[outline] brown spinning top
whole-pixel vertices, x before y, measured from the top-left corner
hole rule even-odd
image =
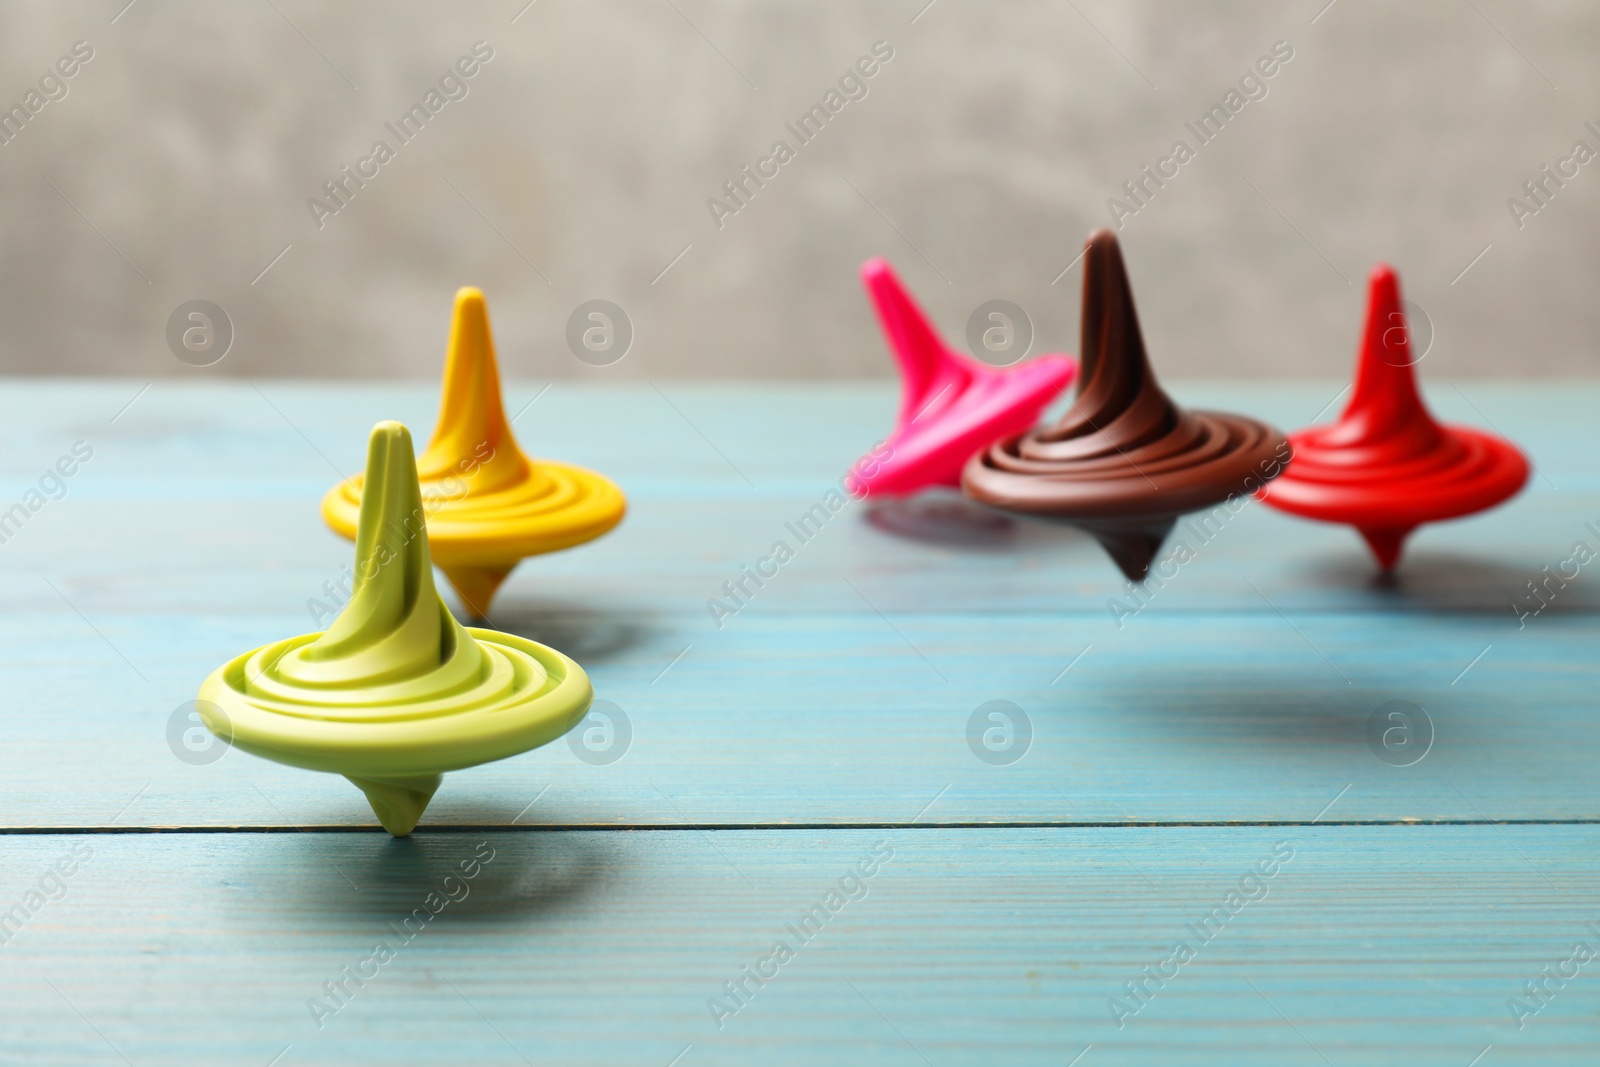
[[[1282,471],[1290,456],[1286,436],[1264,423],[1239,415],[1181,409],[1161,388],[1149,366],[1119,245],[1111,230],[1091,233],[1086,246],[1081,335],[1081,382],[1074,403],[1058,422],[1002,441],[970,459],[963,472],[963,488],[970,497],[1000,509],[1069,523],[1094,535],[1130,580],[1141,582],[1178,517],[1253,492]]]

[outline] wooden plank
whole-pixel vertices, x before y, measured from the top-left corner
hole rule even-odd
[[[1543,563],[1558,561],[1600,503],[1566,446],[1594,439],[1576,404],[1594,392],[1544,386],[1454,396],[1551,453],[1540,480],[1516,506],[1425,534],[1398,589],[1374,588],[1353,535],[1247,507],[1138,613],[1096,546],[1045,527],[1026,524],[998,544],[948,545],[888,535],[855,508],[838,516],[720,629],[705,604],[824,490],[872,424],[883,387],[600,389],[561,384],[527,411],[529,444],[614,472],[634,494],[634,513],[617,533],[593,545],[524,565],[502,596],[496,623],[574,653],[635,724],[635,749],[611,767],[583,764],[564,746],[451,777],[429,817],[441,822],[505,824],[548,786],[533,820],[566,824],[877,822],[904,818],[946,785],[939,816],[954,821],[1250,820],[1301,817],[1329,791],[1351,784],[1341,814],[1353,818],[1590,818],[1599,814],[1580,760],[1597,732],[1591,650],[1600,602],[1581,579],[1520,630],[1513,600]],[[358,452],[368,418],[382,409],[428,424],[434,398],[427,387],[180,386],[161,382],[110,423],[141,384],[19,384],[4,396],[7,470],[29,474],[48,451],[100,431],[110,435],[69,487],[0,550],[0,663],[17,698],[0,727],[0,772],[17,785],[0,803],[0,825],[225,825],[366,824],[371,818],[346,784],[232,755],[206,768],[181,763],[166,746],[167,720],[215,664],[243,649],[316,625],[308,606],[349,560],[350,547],[321,526],[314,501],[335,474],[324,456]],[[1439,747],[1418,767],[1396,770],[1373,757],[1363,731],[1380,704],[1411,699],[1434,716]],[[964,731],[975,708],[992,698],[1016,701],[1034,721],[1034,750],[1016,766],[990,767],[973,758]],[[1262,408],[1310,404],[1312,387],[1258,390]],[[688,421],[708,428],[759,481],[752,490]]]
[[[524,564],[501,597],[508,610],[552,598],[625,598],[642,611],[695,614],[782,539],[798,552],[782,581],[759,598],[761,610],[850,611],[856,596],[840,579],[848,577],[886,611],[1103,611],[1126,587],[1095,544],[1071,531],[1026,521],[1002,526],[938,523],[922,507],[849,505],[804,543],[790,531],[880,430],[884,388],[694,389],[586,388],[561,383],[547,392],[518,385],[512,399],[539,398],[519,426],[530,449],[593,465],[619,480],[634,504],[621,529],[592,546]],[[432,420],[433,393],[424,387],[181,386],[163,382],[149,389],[113,424],[102,421],[139,387],[15,385],[0,415],[0,505],[17,498],[77,439],[98,448],[59,501],[49,502],[0,552],[0,606],[26,612],[58,598],[39,578],[49,577],[86,613],[102,607],[159,611],[303,610],[350,562],[350,547],[323,528],[315,504],[337,475],[360,465],[365,432],[378,414],[402,414],[423,433]],[[1198,556],[1163,584],[1160,604],[1170,610],[1261,610],[1263,596],[1280,609],[1375,611],[1473,610],[1508,615],[1544,566],[1560,564],[1580,537],[1600,548],[1600,481],[1580,459],[1598,444],[1578,401],[1598,400],[1594,390],[1547,387],[1486,393],[1471,401],[1453,389],[1438,391],[1472,418],[1481,410],[1528,445],[1542,471],[1522,499],[1481,517],[1427,528],[1416,537],[1399,589],[1374,588],[1371,564],[1353,531],[1293,519],[1252,504],[1229,518],[1176,533]],[[1333,389],[1260,390],[1250,410],[1288,411]],[[1581,584],[1563,591],[1556,610],[1597,610],[1600,598]]]
[[[628,480],[656,479],[712,490],[745,484],[733,466],[743,469],[760,493],[778,487],[785,478],[836,475],[890,428],[896,404],[895,386],[887,382],[747,384],[556,383],[508,380],[504,394],[519,437],[531,450],[583,456]],[[330,473],[321,452],[343,469],[359,469],[366,432],[378,419],[400,418],[422,437],[432,427],[437,408],[437,383],[232,381],[10,379],[0,397],[0,470],[23,478],[65,436],[116,445],[151,462],[128,461],[156,474],[204,472],[219,460],[248,460],[252,478]],[[1542,381],[1426,382],[1428,402],[1441,419],[1494,427],[1516,440],[1534,459],[1548,487],[1564,491],[1600,488],[1600,477],[1582,449],[1594,436],[1589,416],[1600,394],[1594,381]],[[1228,408],[1261,417],[1287,430],[1332,418],[1342,402],[1343,380],[1167,382],[1170,393],[1190,406]],[[273,465],[261,464],[263,448],[282,448]]]
[[[0,1059],[9,1064],[441,1064],[963,1064],[1197,1064],[1468,1064],[1489,1045],[1492,1064],[1591,1064],[1600,990],[1591,960],[1518,1027],[1507,1003],[1582,942],[1600,948],[1599,827],[1301,827],[939,830],[903,826],[875,831],[423,833],[404,843],[369,834],[7,836],[0,840],[0,903],[20,902],[74,846],[94,851],[0,950]],[[717,1027],[708,1000],[734,1005],[723,987],[768,956],[779,939],[794,952]],[[884,861],[803,941],[788,930],[877,849]],[[323,991],[348,965],[369,975],[340,1004]],[[438,910],[409,942],[396,930],[417,908]],[[1194,955],[1178,967],[1163,963],[1182,940]],[[1124,987],[1142,979],[1150,995],[1140,1003]],[[464,882],[460,864],[493,855]],[[364,965],[383,941],[395,958]],[[1113,1022],[1113,999],[1138,1010]],[[1160,983],[1141,978],[1147,966],[1168,974]]]
[[[869,823],[907,820],[939,793],[933,821],[1207,821],[1309,819],[1346,784],[1332,819],[1563,819],[1600,817],[1589,764],[1600,741],[1594,649],[1600,627],[1594,619],[1542,617],[1520,634],[1476,616],[1279,615],[1140,615],[1119,632],[1098,617],[929,615],[740,616],[722,630],[693,630],[693,647],[673,664],[687,634],[666,620],[630,615],[624,608],[578,605],[567,612],[527,618],[520,630],[575,651],[590,665],[600,698],[618,705],[631,722],[631,748],[608,766],[581,762],[565,740],[525,756],[449,775],[427,816],[434,823],[636,824]],[[204,767],[181,762],[167,745],[168,718],[211,664],[282,629],[278,617],[95,615],[93,624],[140,669],[148,684],[76,615],[64,610],[0,622],[0,668],[13,690],[0,754],[5,826],[183,825],[371,824],[357,791],[336,777],[285,768],[233,751]],[[1415,766],[1390,766],[1368,745],[1367,723],[1390,700],[1413,701],[1431,717],[1434,745]],[[968,724],[983,703],[1012,700],[1031,721],[1031,746],[1010,766],[982,762],[969,744]]]
[[[508,615],[537,610],[550,602],[611,601],[648,614],[684,614],[703,627],[711,598],[739,606],[724,583],[745,581],[747,593],[757,587],[742,575],[783,541],[795,554],[776,579],[750,597],[757,612],[851,612],[863,593],[884,611],[1057,612],[1108,615],[1111,601],[1138,602],[1099,547],[1075,531],[1022,520],[997,526],[939,523],[929,514],[967,506],[949,497],[871,507],[849,503],[818,532],[796,535],[797,521],[824,498],[820,488],[814,497],[711,500],[634,495],[632,512],[617,531],[596,543],[520,565],[496,601]],[[141,610],[159,614],[283,611],[293,626],[310,626],[309,601],[328,601],[324,583],[338,582],[352,563],[352,547],[324,528],[316,510],[318,482],[308,482],[281,499],[175,500],[92,500],[71,496],[44,509],[0,551],[0,603],[13,612],[54,610],[64,593],[84,612]],[[1599,551],[1600,496],[1533,491],[1511,509],[1423,530],[1409,551],[1397,587],[1381,586],[1364,547],[1352,530],[1298,521],[1251,502],[1224,524],[1181,527],[1164,558],[1174,559],[1178,540],[1194,551],[1192,562],[1157,565],[1154,601],[1160,611],[1480,612],[1516,625],[1516,605],[1538,606],[1527,585],[1570,557],[1577,540]],[[1581,581],[1556,591],[1550,611],[1600,611],[1600,593]],[[130,538],[122,551],[107,551],[113,530]],[[890,534],[879,523],[919,531],[917,537]]]
[[[545,382],[507,381],[504,395],[519,438],[532,450],[581,451],[597,464],[601,456],[622,477],[677,481],[709,490],[744,483],[733,466],[742,467],[760,493],[777,487],[785,477],[837,474],[890,428],[896,406],[896,388],[890,383],[676,384]],[[260,449],[288,445],[277,458],[281,469],[253,468],[254,478],[328,470],[319,450],[341,467],[359,469],[366,433],[378,419],[399,418],[424,437],[437,412],[437,383],[264,381],[248,385],[222,380],[10,379],[0,397],[0,469],[27,477],[32,447],[46,452],[64,435],[128,446],[151,458],[160,471],[208,469],[216,460],[260,455]],[[1594,433],[1588,417],[1600,395],[1600,384],[1590,381],[1544,381],[1428,382],[1427,401],[1440,418],[1494,428],[1511,437],[1533,457],[1548,488],[1600,489],[1600,477],[1582,450]],[[1268,420],[1287,431],[1335,417],[1346,383],[1331,380],[1250,382],[1166,382],[1171,394],[1190,406],[1230,408]]]

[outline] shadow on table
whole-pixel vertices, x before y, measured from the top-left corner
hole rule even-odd
[[[431,914],[454,923],[475,919],[538,918],[577,908],[595,897],[616,870],[622,853],[606,846],[612,835],[518,829],[429,832],[425,826],[409,838],[395,839],[380,831],[303,834],[285,838],[285,847],[299,854],[273,865],[282,874],[281,901],[287,907],[335,915],[401,923],[405,916]],[[256,874],[257,883],[273,876]]]
[[[1384,716],[1390,702],[1404,701],[1421,708],[1436,733],[1446,722],[1452,745],[1473,744],[1474,722],[1470,716],[1450,715],[1451,691],[1442,684],[1394,686],[1349,685],[1327,664],[1306,664],[1294,668],[1252,665],[1247,674],[1233,675],[1223,671],[1153,672],[1137,678],[1114,679],[1105,683],[1110,699],[1141,743],[1158,741],[1170,747],[1196,750],[1196,761],[1208,757],[1201,754],[1221,748],[1244,755],[1253,751],[1268,762],[1287,754],[1346,765],[1353,757],[1376,758],[1369,741],[1369,723]]]
[[[593,607],[569,602],[537,601],[504,595],[495,604],[488,622],[479,624],[529,639],[559,650],[582,664],[609,660],[629,652],[650,639],[652,627],[645,612]]]
[[[1600,590],[1587,588],[1579,581],[1562,582],[1553,572],[1561,560],[1553,558],[1549,575],[1538,567],[1442,550],[1417,549],[1406,553],[1395,573],[1383,574],[1360,545],[1353,545],[1350,552],[1313,561],[1306,576],[1318,587],[1337,587],[1361,590],[1375,607],[1437,609],[1502,614],[1514,625],[1518,617],[1514,605],[1543,615],[1600,612]],[[1548,581],[1538,597],[1528,586],[1529,581],[1537,584]]]
[[[1040,520],[1019,519],[971,500],[954,491],[936,490],[905,497],[889,497],[868,501],[864,513],[865,522],[876,530],[892,537],[938,546],[993,552],[1012,552],[1035,549],[1045,542],[1061,542],[1065,548],[1078,541],[1087,547],[1094,544],[1087,535],[1067,526]]]

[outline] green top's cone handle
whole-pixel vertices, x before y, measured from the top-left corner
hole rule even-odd
[[[356,565],[351,599],[329,628],[281,668],[287,676],[308,685],[370,685],[429,678],[458,654],[479,652],[440,599],[434,584],[421,495],[410,434],[404,425],[392,421],[379,423],[370,434],[363,496],[356,542]]]
[[[236,658],[213,673],[200,690],[202,717],[215,733],[245,750],[283,763],[342,774],[363,790],[386,830],[400,837],[414,829],[445,772],[513,755],[559,737],[580,720],[593,696],[584,670],[559,652],[513,635],[461,627],[445,606],[435,587],[411,435],[399,422],[383,422],[371,432],[356,541],[355,581],[350,601],[326,632],[288,639]]]

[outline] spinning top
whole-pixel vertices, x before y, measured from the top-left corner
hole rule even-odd
[[[248,752],[283,764],[342,774],[363,791],[384,828],[397,837],[411,833],[445,773],[518,754],[560,737],[581,720],[592,700],[591,684],[581,666],[561,653],[520,637],[485,629],[464,629],[445,606],[434,585],[416,463],[409,431],[398,422],[382,422],[371,433],[356,540],[355,580],[350,601],[327,631],[292,637],[238,656],[212,673],[200,688],[198,706],[205,725],[219,737]]]
[[[496,590],[520,559],[588,542],[618,525],[626,509],[622,492],[606,477],[577,466],[530,459],[520,451],[506,419],[484,297],[479,289],[465,286],[456,295],[439,420],[428,446],[417,462],[434,563],[440,567],[472,617],[485,618]],[[362,480],[359,475],[331,489],[322,500],[324,520],[343,537],[355,538],[362,501]]]
[[[1277,430],[1245,416],[1181,409],[1162,391],[1148,364],[1120,248],[1112,231],[1091,233],[1086,246],[1080,354],[1083,372],[1075,402],[1058,422],[997,443],[968,461],[963,472],[963,490],[976,500],[1006,510],[1069,523],[1092,533],[1131,581],[1143,581],[1156,554],[1178,517],[1251,492],[1281,471],[1289,456],[1286,441]]]
[[[1386,572],[1397,565],[1406,538],[1419,524],[1464,516],[1494,506],[1515,494],[1526,482],[1530,466],[1517,448],[1502,438],[1468,427],[1438,424],[1428,411],[1417,389],[1407,321],[1402,311],[1397,274],[1381,263],[1371,272],[1365,330],[1358,356],[1352,397],[1336,423],[1303,429],[1290,436],[1295,459],[1285,475],[1258,494],[1267,504],[1307,518],[1355,525]]]
[[[1003,437],[1019,433],[1034,424],[1043,409],[1070,383],[1077,369],[1071,358],[1047,354],[1014,368],[995,368],[962,355],[946,346],[883,259],[873,259],[862,266],[861,274],[902,375],[902,402],[895,429],[885,442],[883,459],[876,452],[857,463],[852,472],[860,495],[908,494],[934,486],[959,487],[961,467],[971,456]]]

